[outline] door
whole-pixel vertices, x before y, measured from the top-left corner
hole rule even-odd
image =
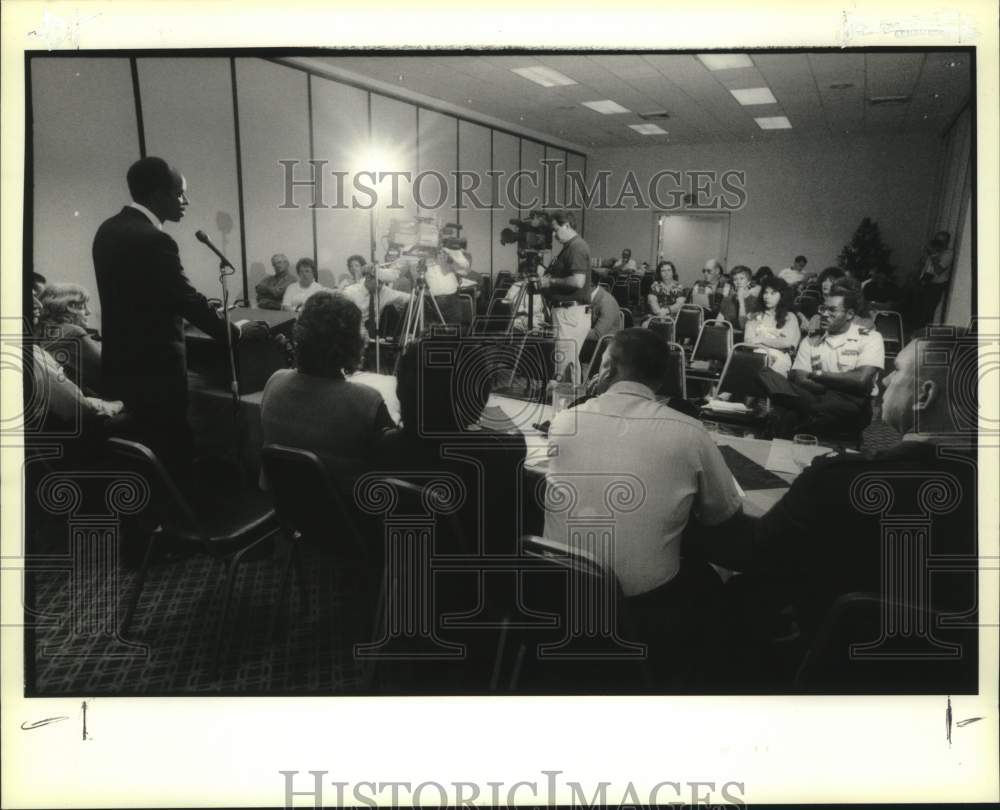
[[[701,277],[701,270],[708,259],[719,259],[728,270],[727,258],[730,220],[730,213],[688,214],[660,213],[656,215],[657,251],[658,260],[671,260],[677,268],[683,286],[690,286]]]

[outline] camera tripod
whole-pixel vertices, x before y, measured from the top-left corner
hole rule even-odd
[[[439,322],[442,326],[446,323],[436,299],[429,292],[426,280],[426,263],[421,260],[413,289],[410,294],[410,299],[407,309],[400,344],[400,356],[407,346],[423,334],[425,329],[425,303],[429,299]]]
[[[522,278],[522,286],[517,295],[512,307],[512,317],[506,333],[509,339],[514,336],[515,322],[520,312],[523,300],[527,295],[527,328],[520,338],[520,342],[511,371],[508,386],[513,385],[514,380],[523,355],[528,338],[545,336],[545,329],[536,329],[534,323],[534,301],[536,293],[536,280],[526,273]],[[548,307],[543,298],[542,303],[544,315],[547,321],[551,321],[551,315]]]

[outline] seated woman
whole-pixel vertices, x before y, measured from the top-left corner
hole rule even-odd
[[[661,261],[654,272],[654,277],[646,298],[647,307],[652,316],[674,316],[686,302],[686,297],[675,265],[670,261]]]
[[[41,345],[52,357],[57,358],[70,380],[91,396],[101,391],[101,348],[88,331],[89,295],[85,288],[75,284],[57,283],[48,285],[43,289],[40,296],[41,314],[36,327],[36,335],[41,341]]]
[[[489,400],[492,359],[488,348],[477,342],[470,342],[445,335],[435,335],[410,343],[400,361],[397,387],[402,427],[387,434],[378,451],[378,470],[407,477],[405,473],[447,471],[465,482],[467,494],[458,514],[467,543],[483,542],[490,553],[516,553],[518,539],[523,532],[520,495],[522,468],[527,451],[523,434],[492,431],[478,424]],[[433,354],[451,353],[455,360],[451,363],[427,362]]]
[[[770,367],[783,376],[787,376],[791,366],[794,353],[800,343],[800,332],[798,320],[789,310],[789,300],[792,291],[786,282],[776,277],[771,277],[763,283],[763,291],[760,296],[760,309],[750,314],[746,322],[743,343],[763,347],[770,357]]]
[[[351,476],[364,470],[376,444],[384,432],[394,426],[382,397],[373,387],[349,382],[345,377],[360,366],[365,345],[360,311],[357,306],[340,294],[322,291],[311,296],[304,304],[294,328],[296,369],[280,369],[270,377],[261,395],[261,432],[264,445],[274,443],[314,451],[335,475]]]
[[[310,258],[305,257],[299,260],[296,264],[295,270],[298,277],[298,283],[291,284],[286,288],[282,301],[282,310],[296,312],[301,310],[305,302],[314,294],[328,289],[318,283],[317,279],[317,270],[315,262]]]

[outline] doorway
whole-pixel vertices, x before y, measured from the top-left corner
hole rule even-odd
[[[659,212],[654,214],[655,254],[658,262],[665,259],[673,262],[677,268],[682,285],[689,286],[701,278],[700,271],[708,259],[716,258],[728,269],[727,263],[730,221],[730,213],[677,213]]]

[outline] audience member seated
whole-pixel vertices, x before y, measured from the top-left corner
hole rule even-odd
[[[739,265],[733,269],[731,278],[722,275],[717,293],[716,308],[721,317],[731,323],[736,330],[743,330],[749,313],[753,311],[755,304],[755,297],[750,291],[750,270],[745,266]]]
[[[634,328],[617,333],[608,350],[608,391],[578,406],[561,411],[553,420],[548,432],[550,466],[547,477],[545,537],[567,545],[585,543],[585,549],[612,568],[622,588],[628,613],[639,640],[649,644],[650,663],[657,673],[681,673],[699,654],[717,642],[705,626],[719,599],[720,580],[707,564],[689,565],[681,552],[681,536],[690,521],[719,529],[741,512],[741,500],[732,476],[712,438],[697,420],[680,414],[657,400],[654,393],[667,373],[667,357],[662,339],[648,329]],[[588,527],[585,515],[604,516],[610,508],[614,514],[613,533],[602,516],[594,527]],[[597,538],[612,537],[613,547],[597,546]]]
[[[894,311],[899,311],[902,300],[902,289],[892,281],[888,272],[882,268],[875,268],[869,281],[864,284],[862,288],[870,309]]]
[[[611,293],[599,285],[598,274],[592,272],[591,303],[591,313],[592,327],[580,350],[580,361],[584,363],[588,362],[599,340],[606,335],[614,333],[621,328],[621,309],[617,301]]]
[[[777,605],[793,603],[803,632],[813,632],[836,597],[851,592],[870,592],[892,598],[920,599],[926,605],[959,612],[976,608],[976,560],[977,478],[976,447],[970,433],[977,421],[976,385],[964,384],[954,368],[976,366],[977,344],[963,340],[962,330],[956,328],[951,335],[914,338],[895,359],[895,370],[886,377],[881,418],[902,437],[898,444],[871,457],[848,455],[816,459],[796,479],[781,500],[757,522],[727,536],[716,534],[708,543],[713,561],[739,571],[758,583],[750,600],[755,604],[770,595]],[[895,541],[908,543],[909,553],[892,553],[884,529],[885,512],[868,507],[883,499],[893,515],[926,515],[929,520],[923,558],[917,550],[921,534],[897,532]],[[928,556],[966,557],[968,566],[952,564],[949,570],[928,574]],[[937,484],[954,494],[937,500],[925,496],[924,488]],[[886,592],[889,582],[900,588],[912,587],[910,593]],[[974,614],[966,619],[971,627],[977,626]],[[876,641],[878,627],[869,638],[857,641]],[[916,570],[904,570],[906,564],[918,565]],[[865,497],[877,489],[878,497]]]
[[[878,374],[884,368],[884,348],[881,335],[873,329],[858,326],[855,321],[858,313],[864,311],[864,301],[856,286],[842,282],[833,287],[819,311],[823,333],[802,340],[787,380],[772,369],[764,369],[759,377],[774,406],[772,415],[774,435],[787,436],[802,432],[823,436],[849,434],[860,435],[865,417],[870,415],[868,406]]]
[[[281,309],[288,311],[298,312],[309,298],[316,293],[328,290],[324,286],[320,285],[316,279],[316,263],[310,258],[301,258],[296,264],[297,283],[289,285],[285,290],[282,301]]]
[[[805,278],[804,270],[807,264],[807,258],[802,255],[796,256],[791,267],[781,270],[778,274],[778,278],[784,280],[790,287],[794,287],[800,284]]]
[[[466,497],[458,512],[467,542],[485,541],[485,550],[492,553],[515,554],[522,531],[520,505],[522,467],[527,453],[524,437],[518,432],[508,434],[485,429],[478,424],[490,397],[490,350],[481,343],[444,335],[435,335],[412,342],[401,357],[397,386],[402,425],[386,434],[378,449],[376,470],[405,478],[407,473],[447,471],[466,483]],[[452,354],[453,363],[428,362],[434,354]]]
[[[348,262],[350,278],[345,273],[341,278],[344,283],[335,291],[347,298],[359,308],[370,333],[374,331],[374,320],[376,305],[380,316],[386,308],[391,305],[401,310],[409,303],[409,295],[392,287],[400,275],[394,267],[367,268],[361,256],[352,256]],[[377,288],[375,278],[377,273],[379,281]]]
[[[782,376],[787,376],[792,364],[792,358],[800,342],[800,331],[798,321],[794,314],[789,311],[791,290],[783,280],[772,277],[763,283],[763,291],[760,297],[760,308],[749,315],[746,322],[743,343],[765,348],[770,358],[770,368]]]
[[[844,271],[838,267],[831,266],[823,270],[814,282],[810,284],[808,289],[809,295],[800,298],[800,306],[796,313],[800,323],[800,328],[804,334],[813,334],[821,331],[818,309],[820,304],[830,292],[834,284],[846,277]]]
[[[646,298],[647,307],[652,316],[675,316],[680,309],[687,301],[676,267],[671,261],[663,261],[658,264]]]
[[[26,423],[26,432],[36,436],[48,434],[60,439],[64,437],[69,443],[63,443],[66,455],[72,455],[74,448],[85,454],[92,441],[102,441],[105,420],[122,412],[124,403],[86,395],[48,351],[36,342],[32,347],[31,380],[31,400],[43,406],[26,412],[26,422],[31,422],[30,428]],[[37,330],[43,307],[37,296],[33,295],[32,321]]]
[[[758,296],[762,290],[763,283],[768,279],[774,277],[772,269],[768,266],[760,266],[753,275],[750,290],[752,295]]]
[[[267,275],[254,287],[257,300],[257,307],[261,309],[276,310],[282,309],[285,292],[289,286],[295,282],[295,277],[291,274],[289,261],[284,254],[278,253],[271,257],[271,263],[273,270],[273,275]]]
[[[36,327],[36,333],[48,355],[60,358],[62,367],[72,382],[89,395],[98,395],[101,390],[101,347],[88,331],[89,304],[90,296],[84,288],[75,284],[51,284],[44,288],[40,297],[41,314]]]
[[[367,265],[367,261],[361,255],[353,254],[347,258],[347,272],[341,274],[336,278],[335,285],[336,289],[342,289],[355,283],[361,280],[363,268]]]
[[[637,266],[635,260],[631,258],[633,254],[628,247],[622,250],[621,258],[615,261],[611,269],[611,274],[620,277],[626,277],[637,270]]]
[[[702,270],[702,278],[694,284],[692,288],[691,303],[703,307],[707,312],[711,312],[713,308],[717,282],[723,273],[721,264],[716,259],[709,259]]]
[[[330,291],[320,291],[310,296],[303,306],[294,328],[296,368],[276,371],[264,387],[261,404],[261,431],[264,444],[274,443],[313,451],[324,461],[335,476],[350,476],[365,469],[381,434],[394,426],[382,397],[373,387],[349,382],[344,377],[360,367],[365,343],[359,309],[343,296]]]

